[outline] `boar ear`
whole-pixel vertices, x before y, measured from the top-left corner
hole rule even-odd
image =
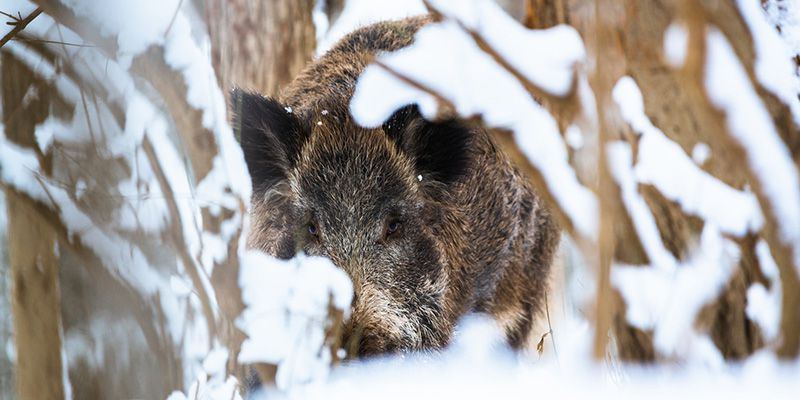
[[[305,139],[304,131],[297,117],[291,112],[291,108],[286,107],[274,99],[265,97],[257,93],[235,88],[231,95],[231,104],[233,111],[233,127],[235,135],[240,142],[252,181],[254,192],[264,191],[285,178],[299,156],[300,151]]]
[[[455,119],[433,122],[425,120],[419,112],[417,106],[411,105],[400,109],[384,124],[383,129],[394,141],[404,153],[413,159],[417,172],[426,178],[441,182],[445,184],[450,184],[467,174],[470,165],[471,157],[470,146],[474,135],[472,129]]]

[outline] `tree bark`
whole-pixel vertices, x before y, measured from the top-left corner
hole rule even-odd
[[[316,45],[316,33],[312,18],[312,13],[315,4],[315,0],[273,0],[269,1],[249,0],[208,0],[206,14],[212,41],[212,59],[223,89],[227,92],[235,86],[254,90],[267,96],[277,96],[282,87],[291,81],[312,58]]]
[[[800,128],[794,124],[787,106],[764,88],[755,75],[755,51],[750,31],[734,1],[632,0],[593,3],[576,0],[528,0],[526,24],[529,28],[542,29],[566,22],[579,31],[584,40],[590,67],[589,76],[598,108],[600,138],[628,141],[636,155],[637,137],[623,121],[608,117],[618,112],[609,95],[611,87],[624,75],[630,75],[641,89],[646,113],[650,120],[689,155],[698,143],[709,145],[711,156],[701,165],[704,170],[734,188],[742,189],[749,184],[759,199],[767,221],[762,231],[737,240],[743,255],[736,273],[717,300],[707,305],[697,317],[696,326],[709,334],[724,357],[735,360],[745,357],[765,345],[757,327],[745,314],[747,288],[754,282],[764,283],[753,248],[758,239],[766,240],[781,272],[781,281],[784,288],[781,340],[776,352],[783,357],[795,357],[800,350],[800,325],[798,277],[791,260],[791,249],[776,237],[778,223],[768,202],[760,193],[760,184],[744,162],[745,150],[732,139],[722,113],[709,101],[704,82],[706,27],[717,28],[727,37],[761,100],[772,117],[779,134],[797,163],[800,158]],[[666,199],[655,186],[641,185],[639,190],[655,219],[664,246],[680,261],[687,259],[703,228],[704,220],[686,214],[678,204]],[[612,309],[611,326],[620,356],[629,361],[652,361],[657,358],[652,343],[652,332],[643,332],[628,325],[625,319],[625,303],[620,297]],[[641,251],[622,244],[635,242],[636,232],[627,228],[624,212],[614,214],[615,261],[636,265],[650,264]],[[674,22],[685,23],[689,32],[687,56],[683,66],[678,68],[668,65],[663,51],[665,30]],[[608,324],[609,305],[606,292],[598,296],[599,321],[596,346],[601,347]],[[540,101],[557,118],[562,129],[573,122],[574,113],[561,112],[565,107],[545,95]],[[602,184],[597,193],[601,200],[616,193]],[[581,177],[589,183],[596,177]],[[603,352],[595,347],[596,356]]]
[[[17,392],[20,399],[60,399],[65,397],[62,383],[63,369],[61,362],[61,346],[60,331],[61,321],[59,305],[58,262],[54,251],[56,242],[53,234],[49,227],[25,200],[12,191],[7,190],[9,256],[12,284],[12,306],[14,333],[16,349],[16,380]]]
[[[316,47],[316,32],[312,17],[315,0],[209,0],[206,5],[206,17],[212,44],[212,60],[221,86],[227,94],[234,86],[252,90],[268,96],[277,97],[282,89],[312,60]],[[220,265],[215,268],[211,280],[218,293],[217,297],[223,316],[228,316],[227,320],[220,321],[220,334],[224,337],[233,354],[237,354],[244,335],[232,324],[244,307],[238,289],[238,265]],[[262,383],[273,384],[277,368],[273,365],[260,364],[255,366]],[[332,0],[325,3],[329,18],[335,19],[343,6],[343,1]],[[244,381],[248,372],[236,364],[235,357],[231,357],[228,368]],[[235,251],[234,245],[228,251]]]
[[[16,386],[19,399],[64,399],[63,370],[61,359],[61,326],[60,299],[55,234],[26,198],[17,194],[14,190],[5,190],[8,216],[8,250],[10,263],[13,324],[16,349]],[[34,126],[48,116],[51,105],[50,99],[56,97],[25,65],[3,53],[2,60],[2,98],[4,113],[5,135],[11,141],[26,147],[34,140]],[[29,103],[22,101],[32,89],[37,93]]]

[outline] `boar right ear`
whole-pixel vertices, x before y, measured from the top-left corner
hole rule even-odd
[[[233,111],[233,127],[235,135],[240,142],[252,181],[254,193],[265,191],[288,176],[289,172],[299,156],[305,137],[301,124],[290,108],[286,107],[276,100],[256,93],[236,88],[231,95],[231,104]]]
[[[447,185],[457,181],[468,173],[472,160],[470,149],[474,134],[470,127],[455,119],[449,119],[435,122],[424,120],[415,104],[398,109],[383,125],[383,129],[399,148],[413,160],[417,173],[424,176],[430,180],[437,181]]]

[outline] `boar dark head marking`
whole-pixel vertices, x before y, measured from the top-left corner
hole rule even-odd
[[[233,127],[239,138],[252,181],[254,191],[262,191],[287,178],[288,173],[296,161],[300,150],[307,137],[299,119],[287,108],[274,99],[265,97],[257,93],[234,88],[231,97],[231,101],[234,112]]]
[[[496,147],[490,135],[482,127],[457,119],[434,122],[423,119],[416,106],[402,107],[382,126],[371,130],[357,125],[349,116],[349,104],[358,75],[378,51],[392,51],[409,44],[418,28],[429,22],[428,18],[379,23],[357,30],[308,67],[275,99],[240,90],[232,92],[233,126],[239,138],[253,183],[249,245],[281,258],[290,258],[299,251],[328,257],[352,278],[355,292],[352,315],[345,327],[346,349],[359,356],[396,351],[440,348],[448,343],[457,320],[469,311],[485,312],[495,317],[505,330],[510,344],[517,348],[525,347],[534,318],[540,314],[550,265],[558,240],[558,228],[527,182]]]
[[[420,114],[416,105],[409,105],[395,112],[383,126],[383,130],[395,142],[398,147],[413,158],[416,168],[424,178],[432,179],[447,184],[451,184],[466,174],[469,168],[471,135],[469,127],[457,120],[452,119],[439,122],[426,121]]]

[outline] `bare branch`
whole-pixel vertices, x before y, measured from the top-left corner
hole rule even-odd
[[[184,236],[182,227],[183,223],[172,188],[169,184],[163,169],[159,161],[152,144],[146,134],[142,142],[142,147],[148,159],[150,165],[154,173],[165,198],[171,218],[170,235],[186,272],[189,274],[202,305],[209,332],[209,340],[212,340],[216,335],[216,314],[211,305],[210,297],[203,280],[200,275],[201,267],[188,252],[189,248]]]
[[[535,102],[545,105],[556,117],[560,130],[563,132],[569,124],[581,110],[580,104],[577,98],[575,89],[577,85],[577,73],[573,73],[572,85],[567,95],[563,96],[555,95],[543,89],[534,83],[509,62],[479,33],[468,27],[461,21],[457,20],[452,20],[466,33],[471,37],[477,46],[517,80],[530,95]],[[430,12],[443,18],[443,14],[426,1],[425,3]]]
[[[15,21],[11,24],[15,27],[0,40],[0,48],[4,45],[16,35],[27,27],[27,25],[35,19],[43,11],[40,7],[36,9],[24,19],[20,19],[12,17]]]

